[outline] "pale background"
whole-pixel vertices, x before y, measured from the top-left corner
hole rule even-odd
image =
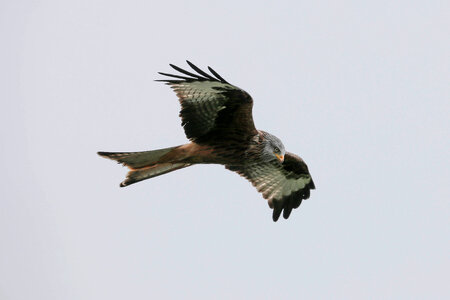
[[[450,22],[448,1],[186,1],[9,1],[0,3],[0,94],[1,104],[0,299],[410,299],[449,299],[450,256],[449,204]],[[186,141],[178,116],[178,101],[168,87],[154,81],[157,71],[171,71],[168,62],[184,67],[186,58],[203,68],[210,65],[232,83],[248,91],[255,100],[254,117],[257,127],[281,137],[287,149],[305,158],[318,188],[288,219],[273,223],[268,205],[248,182],[220,166],[196,166],[120,189],[126,169],[96,155],[96,151],[139,151],[177,145]]]

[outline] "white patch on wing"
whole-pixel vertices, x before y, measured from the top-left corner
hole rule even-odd
[[[175,91],[180,93],[183,97],[190,98],[195,98],[202,94],[218,94],[218,92],[215,88],[220,88],[237,89],[233,86],[228,84],[214,81],[195,81],[193,82],[187,82],[172,84]]]
[[[282,188],[282,194],[283,196],[287,196],[291,194],[295,185],[295,180],[291,179],[288,179],[284,184]]]
[[[203,134],[215,126],[215,121],[220,111],[226,108],[225,103],[227,99],[222,89],[239,90],[239,89],[229,84],[215,81],[194,81],[190,82],[186,82],[170,83],[171,86],[177,95],[182,105],[182,109],[188,108],[188,117],[183,117],[185,124],[188,124],[187,130],[194,130],[196,134]]]
[[[291,194],[292,193],[304,188],[306,186],[306,182],[305,178],[300,178],[296,180],[295,179],[291,179],[287,180],[283,187],[283,196],[287,196]]]
[[[276,208],[278,214],[280,209],[286,209],[284,201],[292,201],[289,209],[293,209],[292,205],[297,207],[301,202],[301,200],[309,196],[309,190],[315,188],[308,186],[313,182],[304,162],[298,157],[286,151],[287,161],[282,165],[271,162],[262,162],[245,166],[241,168],[231,167],[226,168],[236,172],[250,181],[268,202],[270,208]],[[289,196],[296,193],[296,199],[291,199]],[[274,219],[278,216],[274,214]],[[300,192],[304,189],[304,193]]]
[[[270,200],[278,200],[295,192],[299,190],[304,188],[310,182],[310,178],[287,179],[285,175],[281,172],[273,172],[273,168],[272,171],[273,173],[268,172],[266,176],[261,176],[262,181],[257,183],[257,187],[258,191],[263,193],[264,196]]]

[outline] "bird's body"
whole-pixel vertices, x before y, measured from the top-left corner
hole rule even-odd
[[[126,186],[139,181],[157,176],[196,164],[220,164],[248,179],[268,201],[270,207],[274,209],[273,216],[274,221],[278,220],[282,210],[284,218],[288,218],[293,208],[297,208],[303,200],[309,198],[310,190],[316,188],[306,165],[300,157],[285,151],[284,146],[278,138],[266,132],[256,129],[253,122],[252,113],[253,100],[248,93],[228,83],[212,69],[208,68],[215,77],[213,77],[189,62],[188,63],[198,74],[192,73],[175,66],[171,65],[174,69],[187,76],[159,73],[177,79],[158,80],[165,82],[173,88],[179,98],[181,105],[180,115],[186,135],[192,142],[182,145],[163,149],[140,152],[98,152],[99,155],[115,160],[129,167],[130,171],[120,186]]]

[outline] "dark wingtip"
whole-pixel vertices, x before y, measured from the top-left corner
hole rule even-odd
[[[189,61],[187,60],[188,65],[199,74],[205,77],[206,79],[214,81],[217,81],[217,79],[213,77],[209,74],[205,72]]]
[[[300,199],[295,200],[295,202],[293,204],[293,208],[296,209],[301,205],[302,201],[301,197]]]
[[[309,185],[310,189],[316,189],[315,184],[312,178],[311,177],[311,181]]]
[[[219,74],[210,67],[207,68],[212,72],[213,76],[212,76],[199,68],[187,59],[186,62],[194,71],[198,73],[198,75],[183,69],[173,64],[169,64],[169,66],[178,72],[188,76],[189,77],[160,72],[157,74],[179,79],[177,80],[154,80],[156,81],[165,82],[169,84],[174,83],[179,83],[185,81],[206,81],[204,80],[218,81],[224,83],[229,83],[222,78]],[[212,77],[215,76],[216,78]]]
[[[208,67],[209,71],[220,81],[224,83],[228,83],[227,84],[229,83],[222,77],[213,69],[209,66]]]
[[[291,209],[284,209],[283,213],[283,217],[284,219],[288,219],[292,211],[292,207]]]
[[[274,209],[273,212],[272,218],[274,222],[277,222],[281,214],[282,210],[280,209]]]
[[[293,207],[291,203],[286,207],[284,208],[283,213],[283,217],[284,219],[288,219],[292,211]]]
[[[283,208],[282,204],[280,202],[275,200],[274,202],[273,200],[273,213],[272,218],[274,222],[277,222],[282,212]]]

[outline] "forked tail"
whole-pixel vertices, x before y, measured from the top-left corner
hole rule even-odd
[[[100,156],[114,160],[130,168],[130,170],[125,180],[119,185],[122,187],[147,179],[168,173],[191,165],[190,163],[178,162],[169,158],[174,157],[174,150],[180,146],[173,147],[149,151],[137,152],[97,152]]]

